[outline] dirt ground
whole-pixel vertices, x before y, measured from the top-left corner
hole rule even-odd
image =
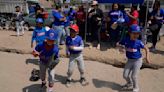
[[[84,51],[84,55],[85,59],[89,60],[102,62],[107,63],[112,65],[118,62],[122,62],[124,63],[126,61],[125,54],[121,54],[115,49],[109,47],[111,46],[107,43],[102,43],[101,48],[101,50],[97,50],[95,47],[91,49],[90,50],[88,46],[85,47]],[[8,48],[11,49],[21,50],[26,53],[29,53],[34,49],[30,48],[30,46],[32,32],[26,32],[24,36],[16,37],[16,33],[13,31],[6,31],[2,30],[4,31],[0,31],[0,48],[4,47],[8,49]],[[154,64],[159,65],[164,67],[164,61],[163,63],[164,57],[164,37],[161,37],[161,39],[159,43],[157,45],[157,51],[152,53],[150,53],[151,60],[152,64]],[[63,49],[60,52],[60,53],[63,57],[65,54],[65,46],[62,46]],[[151,45],[150,43],[146,46],[150,47]]]
[[[89,61],[85,61],[86,71],[86,77],[89,82],[89,86],[81,86],[79,82],[75,82],[71,87],[67,88],[64,84],[66,77],[68,61],[68,59],[62,58],[60,63],[59,64],[56,68],[56,80],[57,80],[54,87],[54,91],[57,92],[123,92],[118,90],[120,90],[120,86],[125,83],[125,82],[122,77],[122,73],[123,69],[121,68],[117,68],[110,65],[105,64],[97,62]],[[40,85],[40,81],[34,82],[29,81],[29,79],[31,74],[31,70],[34,68],[38,69],[38,66],[36,62],[32,60],[32,56],[30,55],[26,55],[16,54],[10,53],[0,52],[0,56],[1,60],[0,65],[0,90],[3,92],[41,92],[39,91]],[[140,73],[140,87],[141,91],[139,92],[164,92],[164,77],[163,79],[164,73],[164,69],[155,70],[147,69],[142,69]],[[79,80],[79,76],[78,69],[75,69],[74,74],[73,76],[74,80]],[[132,91],[127,91],[130,92]]]

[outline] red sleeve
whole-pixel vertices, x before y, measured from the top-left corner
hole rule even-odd
[[[140,17],[139,16],[139,15],[138,11],[134,11],[132,14],[132,16],[134,16],[136,18]]]

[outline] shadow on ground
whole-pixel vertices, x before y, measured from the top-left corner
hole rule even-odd
[[[55,75],[56,82],[61,82],[59,83],[65,84],[66,82],[67,77],[65,76],[60,75],[56,74]]]
[[[39,84],[34,84],[29,86],[28,86],[22,89],[22,92],[47,92],[46,89],[48,88],[42,88],[41,90],[41,85]]]
[[[17,37],[17,35],[11,35],[9,36]],[[24,35],[20,35],[18,36],[22,36]]]
[[[39,65],[39,59],[26,59],[26,64],[28,64],[31,63],[29,64]]]
[[[156,51],[150,51],[155,54],[159,54],[164,55],[164,51],[158,50],[154,50]]]
[[[104,87],[111,88],[113,90],[115,90],[119,92],[132,92],[132,89],[122,89],[122,86],[120,84],[113,82],[106,81],[97,79],[94,79],[92,80],[94,85],[96,88],[100,88]]]
[[[92,80],[95,87],[97,88],[101,88],[105,87],[110,88],[113,90],[117,90],[117,91],[121,90],[121,85],[117,83],[113,82],[106,81],[97,79],[94,79]]]
[[[55,74],[55,78],[56,82],[60,82],[61,84],[65,85],[66,83],[67,76],[66,76]],[[80,81],[78,80],[76,80],[72,79],[72,83],[76,83]]]

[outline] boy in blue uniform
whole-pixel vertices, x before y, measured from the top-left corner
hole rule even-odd
[[[46,29],[43,27],[43,19],[42,18],[38,18],[36,21],[37,25],[34,30],[32,36],[31,44],[31,48],[33,48],[34,44],[34,40],[36,43],[36,45],[39,44],[43,43],[45,40]]]
[[[54,43],[55,40],[57,40],[58,34],[53,30],[51,30],[47,32],[46,35],[46,41],[42,43],[37,45],[35,48],[35,49],[32,54],[36,57],[39,56],[40,60],[40,77],[42,81],[42,83],[41,88],[45,86],[46,84],[46,70],[48,70],[48,74],[49,88],[48,92],[52,92],[53,90],[54,80],[55,82],[54,76],[55,74],[54,69],[59,62],[59,57],[58,52],[59,54],[59,49],[57,45],[55,44]]]
[[[127,81],[127,84],[122,87],[125,88],[133,87],[133,92],[137,92],[139,91],[138,80],[138,74],[143,62],[142,61],[142,56],[141,49],[144,49],[146,52],[146,59],[147,63],[150,63],[149,58],[149,52],[148,50],[144,45],[141,40],[138,40],[138,38],[140,34],[141,30],[140,32],[140,27],[137,25],[135,24],[130,27],[130,31],[129,34],[130,36],[124,39],[120,42],[120,47],[121,47],[125,48],[126,52],[126,56],[128,59],[128,61],[125,66],[123,74],[124,79]],[[120,51],[123,51],[123,49],[120,49]]]
[[[82,51],[84,48],[84,46],[83,41],[81,37],[77,35],[79,33],[79,29],[77,25],[75,24],[73,25],[71,25],[70,28],[70,37],[69,35],[66,39],[66,45],[67,49],[66,53],[68,57],[69,56],[70,57],[68,69],[68,74],[67,72],[68,77],[66,81],[66,86],[70,86],[72,78],[71,80],[71,76],[72,76],[75,63],[77,61],[79,71],[81,76],[80,83],[83,85],[89,84],[86,81],[85,77],[84,76],[84,62],[83,58]]]

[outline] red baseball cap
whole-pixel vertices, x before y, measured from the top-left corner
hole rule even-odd
[[[72,29],[76,32],[78,33],[79,31],[79,26],[78,28],[77,24],[74,24],[70,26],[70,29]]]

